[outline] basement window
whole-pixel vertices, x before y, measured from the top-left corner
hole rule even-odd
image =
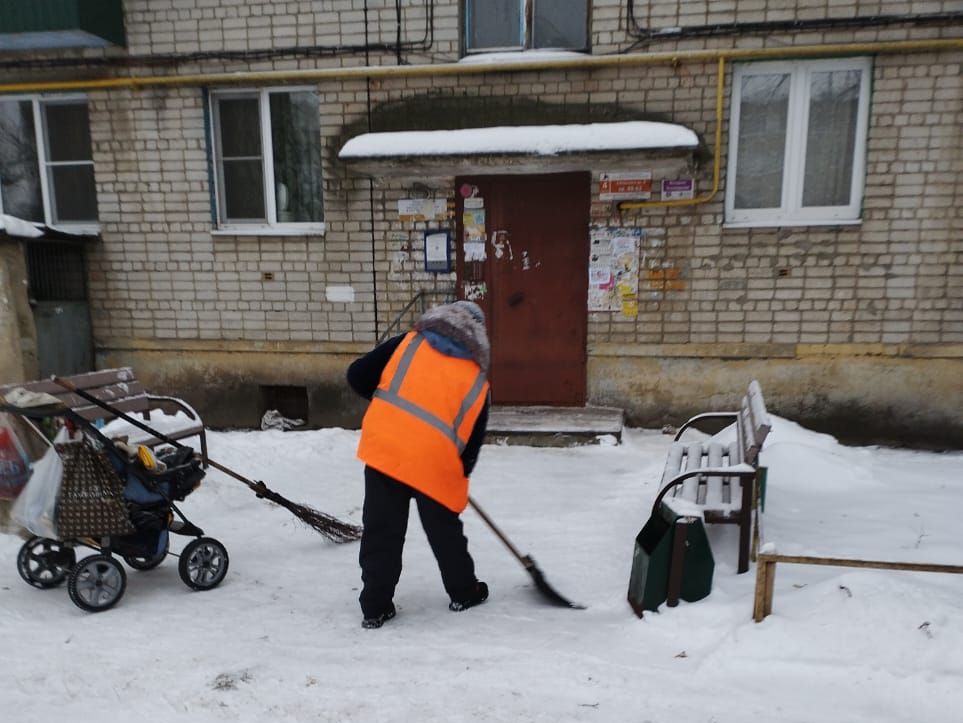
[[[465,44],[467,53],[535,49],[585,50],[588,46],[588,13],[590,4],[585,0],[465,0]]]
[[[276,385],[261,385],[259,389],[260,393],[260,402],[259,417],[263,417],[267,411],[275,410],[287,419],[307,421],[309,417],[309,401],[306,387],[300,386]]]

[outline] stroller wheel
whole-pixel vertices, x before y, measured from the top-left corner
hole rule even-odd
[[[53,588],[63,583],[66,579],[75,560],[74,551],[56,540],[40,537],[33,537],[23,544],[17,556],[17,568],[21,576],[28,584],[41,589]]]
[[[75,565],[68,578],[68,592],[71,599],[78,607],[89,612],[98,612],[111,608],[123,595],[126,588],[126,574],[122,566],[109,555],[98,554],[84,558]]]
[[[152,556],[140,556],[124,555],[123,558],[127,565],[136,570],[143,571],[154,569],[163,562],[167,555],[169,546],[169,539],[166,545],[159,551]]]
[[[195,590],[206,590],[214,588],[222,582],[228,569],[229,561],[227,551],[221,543],[213,538],[201,537],[190,542],[184,549],[180,556],[179,565],[179,574],[185,584]]]

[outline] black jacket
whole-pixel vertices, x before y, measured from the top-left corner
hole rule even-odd
[[[407,334],[401,334],[384,342],[371,351],[352,362],[347,371],[347,381],[356,393],[370,401],[380,382],[383,371],[391,357]],[[474,468],[487,428],[490,400],[487,398],[461,455],[465,475],[469,476]]]

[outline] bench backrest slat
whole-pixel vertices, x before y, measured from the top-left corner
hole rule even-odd
[[[677,442],[672,444],[669,451],[665,467],[661,484],[663,486],[669,482],[675,475],[679,473],[681,467],[683,455],[686,448],[685,444]]]
[[[146,396],[140,396],[129,399],[115,401],[110,403],[112,408],[119,412],[127,414],[134,413],[143,413],[149,410]],[[84,402],[85,406],[72,407],[73,411],[85,419],[90,421],[100,419],[111,420],[116,416],[100,407],[94,405],[90,405]]]
[[[749,385],[747,395],[743,397],[738,422],[738,426],[742,439],[743,461],[750,464],[756,464],[759,452],[771,428],[771,421],[762,396],[761,388],[757,380],[752,380]]]
[[[127,367],[64,377],[73,386],[125,413],[146,413],[150,408],[150,403],[144,387],[136,378],[132,369]],[[21,387],[29,391],[49,394],[57,398],[85,419],[89,420],[104,419],[112,419],[114,415],[49,379],[36,381],[10,384],[0,386],[0,394],[6,393],[16,388]]]
[[[707,476],[704,490],[700,490],[700,497],[696,502],[712,507],[717,507],[724,502],[727,502],[728,479],[723,476]],[[721,443],[715,442],[708,443],[706,466],[717,468],[725,467],[724,458],[729,452]]]
[[[702,468],[702,444],[699,442],[693,442],[686,447],[686,460],[685,471],[692,471]],[[702,475],[696,475],[689,478],[676,488],[679,494],[687,499],[696,499],[698,494],[698,489]]]
[[[751,417],[755,433],[755,440],[757,445],[761,447],[763,441],[771,430],[771,422],[762,394],[761,388],[757,380],[752,380],[749,385],[748,390],[748,397],[749,401],[748,410]]]

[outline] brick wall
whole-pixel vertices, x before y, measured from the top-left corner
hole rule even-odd
[[[326,234],[322,237],[212,236],[203,130],[203,95],[197,88],[91,94],[103,239],[92,264],[97,336],[320,341],[366,341],[374,335],[373,285],[378,284],[381,329],[420,288],[441,288],[454,280],[420,272],[421,231],[429,225],[402,225],[395,210],[413,179],[378,181],[372,191],[366,178],[348,176],[335,160],[342,126],[356,119],[346,108],[363,115],[362,84],[354,80],[324,84]],[[686,290],[663,290],[657,281],[642,284],[639,316],[635,321],[607,313],[591,314],[590,340],[647,343],[935,343],[960,341],[959,286],[963,261],[953,233],[960,223],[959,61],[933,55],[881,56],[875,62],[863,223],[857,226],[744,229],[723,228],[722,194],[704,206],[623,213],[618,222],[646,227],[655,245],[647,250],[649,260],[676,269],[686,283]],[[483,85],[490,98],[523,96],[529,87],[540,87],[539,101],[550,103],[609,103],[641,113],[659,113],[694,129],[710,144],[714,125],[715,68],[712,62],[633,69],[506,74],[483,77],[382,81],[374,103],[470,92]],[[324,289],[329,285],[354,287],[355,303],[328,302]],[[434,194],[452,194],[452,178],[430,179]],[[702,169],[700,190],[711,182],[711,168]]]

